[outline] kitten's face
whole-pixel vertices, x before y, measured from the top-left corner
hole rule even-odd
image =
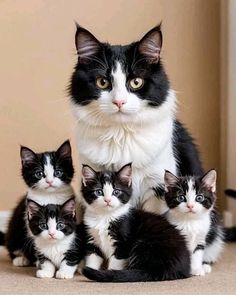
[[[42,206],[33,201],[28,200],[27,205],[27,210],[28,222],[31,233],[36,237],[48,241],[54,242],[58,240],[62,240],[66,236],[72,234],[75,230],[76,225],[75,210],[75,203],[74,199],[70,199],[62,205],[50,204],[46,206]]]
[[[85,205],[93,210],[106,211],[114,211],[129,202],[132,193],[131,178],[131,165],[129,164],[122,168],[117,172],[98,172],[94,171],[90,166],[84,165],[82,171],[82,194],[84,199]]]
[[[72,99],[74,113],[79,120],[87,120],[89,124],[96,125],[106,122],[143,122],[150,120],[150,115],[152,115],[154,109],[163,104],[166,98],[169,87],[168,81],[160,61],[160,54],[162,43],[162,35],[159,26],[148,32],[140,41],[126,46],[113,46],[106,43],[100,43],[90,32],[78,26],[75,39],[78,56],[78,63],[72,77],[70,91]]]
[[[177,213],[184,214],[188,214],[189,217],[193,217],[197,215],[200,215],[205,212],[211,210],[215,202],[216,178],[216,170],[211,170],[201,178],[184,176],[186,177],[177,177],[168,171],[165,172],[165,199],[169,209]]]
[[[71,155],[71,149],[69,141],[64,142],[56,152],[48,152],[37,154],[28,148],[24,147],[21,147],[22,173],[22,175],[26,183],[30,188],[50,192],[54,192],[59,190],[63,188],[68,185],[71,181],[74,173]]]

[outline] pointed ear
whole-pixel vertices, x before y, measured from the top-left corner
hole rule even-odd
[[[62,205],[62,210],[65,215],[72,215],[70,216],[75,217],[76,213],[76,203],[74,198],[71,198]]]
[[[117,173],[118,178],[124,183],[128,185],[129,187],[132,183],[132,164],[130,163],[126,165],[121,168]]]
[[[57,150],[56,152],[59,157],[64,158],[71,158],[71,146],[69,140],[66,140]]]
[[[26,208],[27,206],[27,211],[28,219],[31,220],[33,216],[37,214],[39,211],[41,207],[38,203],[34,202],[35,201],[28,200],[27,203]]]
[[[97,176],[97,172],[91,168],[91,167],[87,165],[83,165],[82,170],[82,181],[84,186],[87,186],[87,183],[95,180]]]
[[[215,191],[216,193],[216,186],[217,174],[215,169],[213,169],[209,171],[201,178],[201,181],[205,187],[206,187],[214,193]]]
[[[75,37],[75,43],[79,60],[79,62],[86,62],[89,58],[97,53],[101,47],[101,43],[96,39],[96,37],[87,30],[76,24],[77,29]]]
[[[172,188],[178,181],[179,180],[178,177],[177,177],[169,171],[167,170],[165,170],[164,178],[165,186],[165,191],[168,192],[171,186]]]
[[[138,49],[140,53],[144,56],[149,63],[158,63],[158,62],[160,58],[160,54],[162,45],[162,38],[161,25],[158,25],[149,31],[138,43]]]
[[[24,146],[21,146],[20,153],[22,164],[22,165],[26,165],[26,164],[34,162],[37,157],[35,153],[30,149]]]

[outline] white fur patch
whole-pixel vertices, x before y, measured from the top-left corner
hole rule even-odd
[[[96,254],[94,253],[91,254],[87,256],[86,255],[85,262],[85,266],[88,267],[98,270],[100,269],[103,262],[103,258],[102,258]]]
[[[30,263],[28,259],[26,257],[22,256],[17,256],[19,257],[15,257],[12,261],[13,265],[19,267],[28,266]]]
[[[62,262],[59,269],[56,273],[56,278],[61,279],[69,279],[73,278],[75,272],[77,268],[77,265],[73,266],[70,266],[66,264],[66,261],[62,261]]]
[[[51,262],[47,260],[48,261],[46,261],[42,264],[40,265],[41,269],[37,270],[36,275],[39,278],[50,278],[54,277],[55,271],[55,267]]]

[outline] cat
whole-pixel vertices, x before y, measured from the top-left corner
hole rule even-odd
[[[60,205],[50,204],[42,206],[35,202],[29,199],[27,201],[27,208],[28,226],[30,235],[34,242],[37,260],[38,258],[36,276],[39,278],[50,278],[55,277],[59,279],[68,279],[73,278],[75,272],[79,264],[84,257],[85,251],[85,238],[84,229],[82,225],[77,226],[76,222],[75,205],[75,200],[73,198],[66,201],[64,204]]]
[[[7,248],[14,266],[26,266],[34,263],[36,260],[33,242],[27,233],[27,228],[25,219],[26,199],[28,198],[42,205],[53,204],[62,204],[67,200],[74,196],[74,192],[71,183],[74,172],[71,154],[71,147],[69,141],[65,141],[56,151],[52,152],[36,153],[26,147],[22,146],[20,152],[22,167],[22,177],[28,187],[28,190],[26,194],[20,201],[14,210],[9,222],[8,228],[5,237],[5,245]]]
[[[132,190],[131,175],[132,171],[131,164],[123,166],[118,172],[111,172],[107,171],[99,172],[94,171],[91,167],[84,165],[82,169],[82,193],[85,210],[84,217],[84,223],[87,235],[87,249],[85,259],[85,267],[82,272],[88,279],[104,282],[112,281],[119,282],[156,281],[186,278],[190,276],[190,254],[187,248],[185,237],[172,225],[163,217],[150,212],[146,212],[138,209],[132,208],[131,201]],[[106,260],[108,270],[100,270]]]
[[[87,30],[77,25],[75,40],[78,58],[69,86],[72,107],[77,123],[77,145],[81,163],[86,163],[96,170],[109,169],[118,170],[127,163],[132,162],[133,172],[133,195],[132,202],[136,205],[153,212],[162,213],[168,209],[162,199],[157,197],[155,192],[164,193],[160,189],[164,187],[164,173],[166,168],[177,175],[199,174],[203,172],[196,147],[189,133],[176,118],[176,100],[175,93],[171,87],[160,58],[160,54],[163,40],[160,26],[155,27],[145,34],[141,40],[124,46],[118,45],[116,46],[101,42]],[[153,187],[158,187],[154,192]]]
[[[224,238],[223,229],[219,215],[215,208],[216,194],[216,172],[214,169],[209,171],[201,177],[191,176],[187,176],[177,177],[167,170],[165,173],[165,200],[169,209],[166,216],[170,223],[174,225],[178,229],[185,235],[188,243],[188,247],[191,254],[191,271],[192,275],[204,275],[212,271],[210,264],[216,262],[223,248]]]

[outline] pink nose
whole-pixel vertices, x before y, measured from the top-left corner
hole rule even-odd
[[[191,209],[195,206],[193,204],[187,204],[187,208]]]
[[[104,200],[107,204],[108,206],[111,201],[111,198],[104,198]]]
[[[126,102],[125,101],[120,99],[115,99],[117,100],[113,100],[113,104],[114,104],[119,108],[121,108]]]
[[[55,233],[49,233],[49,236],[52,238],[54,238]]]
[[[50,185],[52,185],[53,181],[51,180],[46,180],[46,184],[47,183]]]

